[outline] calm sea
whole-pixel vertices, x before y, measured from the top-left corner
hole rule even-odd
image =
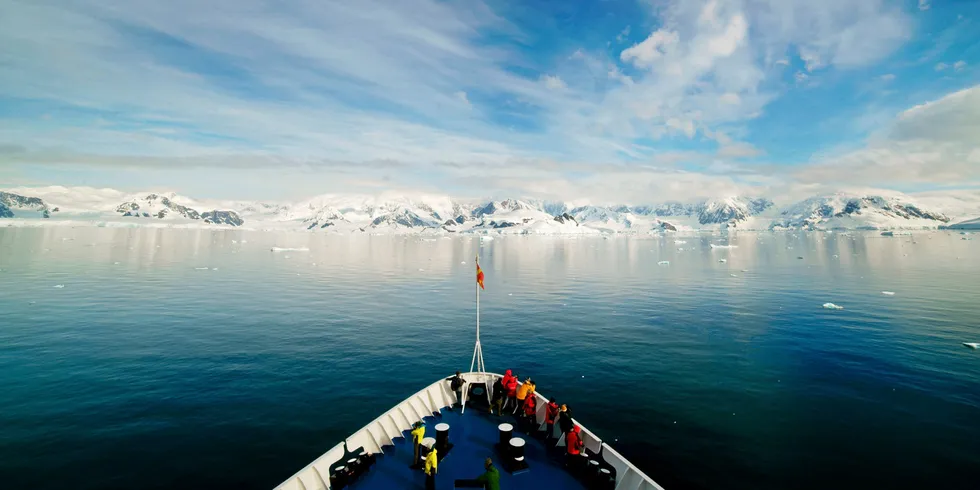
[[[485,242],[470,238],[435,239],[216,231],[76,228],[24,229],[0,228],[0,487],[41,489],[222,488],[269,489],[415,390],[469,366],[474,336],[474,257],[479,251],[488,289],[481,296],[483,340],[488,369],[499,372],[509,367],[537,379],[539,390],[572,406],[575,416],[668,489],[976,488],[980,457],[980,353],[960,344],[980,341],[980,243],[947,231],[888,238],[870,234],[784,233],[600,239],[508,237]],[[307,247],[309,251],[269,251],[273,247]],[[732,249],[710,249],[710,243],[738,245]],[[823,309],[827,301],[845,309]]]

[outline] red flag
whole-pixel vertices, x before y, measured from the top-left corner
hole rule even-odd
[[[476,278],[477,282],[481,289],[485,289],[484,284],[484,274],[478,263],[477,262],[476,268],[477,266],[477,271]]]

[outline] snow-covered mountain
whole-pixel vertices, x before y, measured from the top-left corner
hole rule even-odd
[[[905,228],[936,228],[950,222],[950,218],[941,212],[928,209],[908,196],[898,194],[886,196],[839,193],[827,196],[817,196],[798,203],[783,210],[779,218],[772,223],[776,228],[860,229]]]
[[[294,202],[204,201],[168,192],[125,193],[116,190],[79,187],[14,188],[0,193],[0,217],[9,225],[84,223],[112,226],[248,227],[253,229],[300,230],[329,233],[428,234],[604,234],[621,233],[640,234],[701,230],[738,229],[761,230],[795,228],[824,229],[933,229],[976,216],[975,211],[980,208],[980,193],[960,192],[954,199],[932,194],[918,199],[904,194],[842,193],[814,197],[778,208],[767,198],[734,196],[688,203],[672,202],[635,205],[602,205],[523,199],[477,201],[455,200],[445,196],[419,195],[415,196],[393,195],[370,196],[329,194]]]

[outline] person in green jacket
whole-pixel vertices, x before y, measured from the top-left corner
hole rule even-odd
[[[485,490],[500,490],[500,475],[498,470],[493,465],[491,457],[485,460],[485,472],[475,480],[484,484]]]

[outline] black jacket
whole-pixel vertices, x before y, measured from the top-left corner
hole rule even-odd
[[[559,412],[558,421],[559,426],[562,432],[569,432],[573,428],[574,424],[572,419],[572,415],[570,410],[563,412]]]

